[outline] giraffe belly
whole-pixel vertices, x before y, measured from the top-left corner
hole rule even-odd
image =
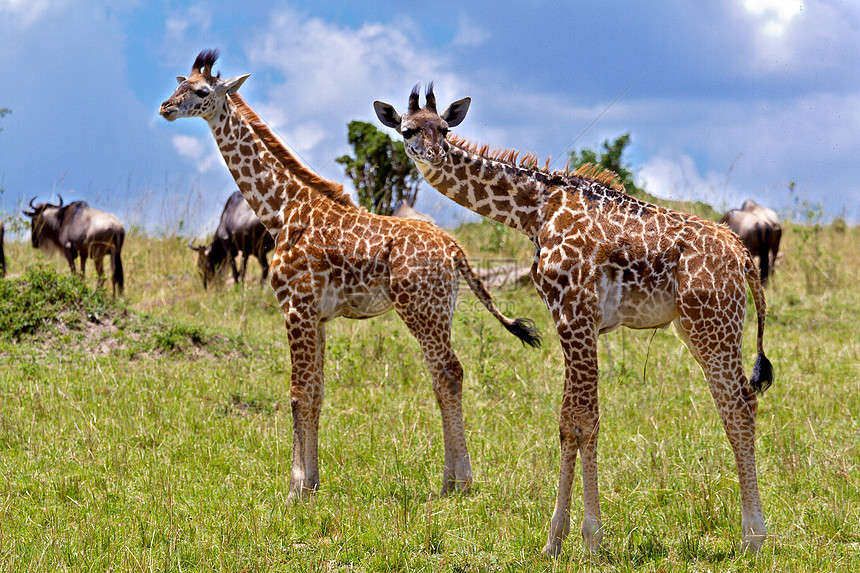
[[[623,326],[635,329],[664,328],[678,316],[676,304],[676,290],[674,280],[659,282],[648,288],[636,284],[630,285],[605,277],[599,286],[601,321],[599,331],[602,334]]]
[[[319,310],[321,320],[326,321],[340,316],[352,319],[361,319],[374,317],[386,313],[394,307],[390,297],[387,281],[379,280],[368,284],[332,285],[325,289],[320,298]]]

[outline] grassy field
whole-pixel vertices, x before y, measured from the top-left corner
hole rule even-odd
[[[10,272],[0,312],[0,571],[808,571],[860,571],[860,265],[858,228],[786,225],[783,259],[768,293],[770,309],[765,345],[776,372],[776,382],[760,402],[757,444],[762,498],[771,535],[759,556],[740,555],[740,506],[733,457],[699,368],[672,330],[617,331],[600,339],[601,391],[600,482],[605,535],[599,555],[585,553],[577,532],[571,534],[558,561],[540,557],[553,505],[558,471],[558,417],[563,363],[550,317],[530,285],[495,293],[505,313],[535,318],[545,340],[542,350],[525,349],[465,292],[454,322],[454,346],[465,368],[464,412],[476,483],[468,494],[439,499],[443,453],[439,414],[418,346],[394,314],[364,321],[337,320],[328,326],[327,383],[320,435],[321,489],[308,503],[285,507],[290,461],[289,354],[281,314],[268,287],[201,289],[184,237],[153,238],[132,231],[124,252],[127,298],[117,304],[69,279],[63,262],[45,259],[23,243],[7,244]],[[525,239],[487,222],[464,226],[456,234],[476,261],[528,261],[532,250]],[[754,361],[754,323],[748,320],[745,342],[748,370]],[[574,485],[573,530],[578,532],[582,509],[579,484]]]

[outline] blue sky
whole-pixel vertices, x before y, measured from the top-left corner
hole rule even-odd
[[[9,216],[31,197],[81,199],[117,214],[125,222],[158,231],[212,232],[223,203],[235,187],[204,121],[193,119],[168,123],[157,115],[158,106],[175,89],[175,75],[187,75],[197,52],[218,47],[223,55],[216,68],[226,77],[251,73],[241,92],[308,165],[326,177],[349,184],[334,158],[349,152],[346,123],[356,118],[378,125],[371,104],[378,98],[403,109],[413,84],[434,81],[440,105],[471,95],[471,112],[456,132],[469,139],[553,158],[555,167],[563,167],[569,150],[592,147],[630,131],[633,141],[626,158],[648,191],[666,198],[704,200],[723,210],[751,197],[789,217],[805,202],[820,204],[825,214],[860,222],[860,1],[728,0],[702,3],[685,1],[523,2],[310,1],[276,2],[191,2],[0,0],[0,106],[13,112],[0,120],[0,208]],[[476,217],[445,200],[424,183],[417,205],[448,226]]]

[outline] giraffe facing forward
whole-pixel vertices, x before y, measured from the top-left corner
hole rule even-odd
[[[318,425],[324,390],[325,323],[338,316],[356,319],[373,317],[394,309],[420,344],[432,378],[435,396],[441,411],[445,452],[442,493],[465,489],[472,482],[472,470],[464,436],[461,399],[463,370],[450,344],[450,334],[460,275],[492,315],[525,344],[536,346],[541,342],[531,319],[509,319],[499,311],[480,279],[475,275],[458,243],[436,226],[425,222],[374,215],[355,206],[340,184],[323,179],[300,164],[236,92],[248,76],[223,79],[211,73],[218,51],[206,51],[199,53],[189,77],[176,77],[180,84],[173,95],[161,105],[160,114],[170,121],[183,117],[202,117],[207,121],[238,187],[277,243],[270,269],[270,280],[286,320],[292,364],[290,390],[293,421],[292,469],[289,488],[291,500],[319,488],[318,449]]]
[[[665,327],[672,322],[704,372],[735,457],[741,494],[743,549],[758,550],[766,536],[756,475],[755,444],[756,392],[763,392],[772,382],[772,367],[763,352],[765,298],[756,267],[736,235],[723,225],[641,201],[625,194],[610,174],[590,168],[570,174],[539,169],[533,155],[518,163],[513,151],[491,154],[447,133],[465,118],[471,99],[460,99],[438,114],[431,83],[427,90],[425,107],[420,109],[417,85],[402,116],[389,104],[374,102],[379,121],[403,134],[406,150],[428,182],[458,204],[521,231],[532,239],[536,249],[530,276],[554,319],[566,363],[560,418],[560,471],[557,496],[544,553],[557,556],[569,531],[571,495],[577,453],[581,454],[584,515],[581,534],[588,549],[597,551],[602,538],[597,475],[597,442],[599,426],[597,336],[623,326],[639,329]],[[743,370],[741,340],[745,316],[747,284],[752,293],[758,319],[757,358],[752,378],[748,381]]]

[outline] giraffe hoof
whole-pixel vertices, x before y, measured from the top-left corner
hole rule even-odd
[[[471,478],[458,480],[454,479],[445,480],[442,488],[440,492],[440,496],[446,496],[452,494],[459,494],[467,492],[469,490],[472,480]]]
[[[291,485],[285,504],[291,506],[299,502],[310,500],[319,486],[311,488],[298,486],[299,487],[294,487]]]
[[[551,558],[558,558],[561,552],[562,545],[561,541],[548,541],[541,552],[544,557]]]
[[[581,530],[583,541],[586,548],[593,554],[598,554],[600,545],[602,542],[602,524],[599,520],[586,518],[583,522]]]
[[[767,530],[763,519],[753,520],[749,525],[745,524],[744,533],[741,549],[744,552],[748,552],[754,554],[760,550],[767,536]]]

